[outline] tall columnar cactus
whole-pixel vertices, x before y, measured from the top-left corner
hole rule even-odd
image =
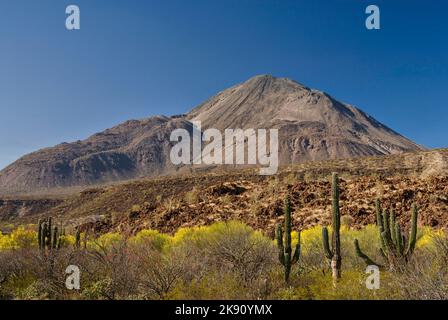
[[[57,226],[53,226],[52,218],[50,217],[44,220],[39,220],[38,225],[38,241],[40,250],[43,251],[47,250],[50,251],[54,249],[59,249],[62,245],[62,238],[66,232],[62,226],[59,229]]]
[[[377,199],[376,204],[377,224],[380,235],[381,246],[380,250],[381,254],[387,261],[390,270],[394,270],[399,269],[409,261],[415,248],[417,232],[417,226],[418,210],[416,204],[413,204],[412,209],[412,215],[409,235],[407,238],[403,233],[402,228],[396,219],[395,211],[393,208],[389,211],[385,209],[381,211],[381,204],[379,199]],[[384,266],[375,262],[364,253],[362,251],[359,245],[359,241],[355,239],[354,244],[357,255],[368,265],[376,265],[384,269]]]
[[[44,234],[46,231],[44,229],[44,222],[40,219],[39,218],[38,225],[38,233],[37,238],[38,236],[38,241],[39,249],[42,250],[43,250],[44,246],[43,247],[44,239],[43,241]]]
[[[296,264],[299,260],[300,256],[300,231],[298,234],[298,242],[295,249],[294,253],[292,253],[291,242],[291,204],[288,195],[285,200],[284,217],[285,231],[284,235],[281,224],[278,224],[277,229],[277,242],[279,253],[279,259],[280,263],[284,266],[284,272],[285,282],[288,284],[292,265]]]
[[[78,229],[77,229],[75,237],[75,247],[76,249],[80,249],[81,245],[81,231]]]
[[[331,261],[332,276],[335,284],[341,276],[341,269],[342,261],[340,245],[341,245],[340,236],[340,219],[339,196],[339,181],[337,173],[333,173],[332,176],[332,235],[331,248],[330,245],[329,236],[327,227],[323,227],[322,234],[324,252],[327,259]]]

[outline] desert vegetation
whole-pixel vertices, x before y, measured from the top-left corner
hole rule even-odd
[[[418,204],[414,205],[411,212],[396,212],[395,208],[383,209],[377,200],[377,222],[361,228],[350,226],[350,219],[345,219],[339,204],[340,193],[338,176],[333,174],[331,184],[331,209],[328,213],[332,226],[316,226],[300,230],[292,227],[300,209],[291,209],[291,198],[298,195],[288,194],[282,199],[283,207],[275,234],[264,233],[238,221],[215,222],[205,226],[182,227],[173,233],[164,233],[146,228],[135,233],[108,232],[99,234],[80,229],[69,232],[53,219],[40,220],[37,225],[22,225],[7,234],[0,234],[0,299],[7,299],[285,299],[448,299],[448,289],[448,237],[444,231],[418,224]],[[81,285],[79,290],[68,290],[65,285],[68,265],[79,266],[81,273]],[[380,286],[375,291],[366,287],[366,264],[380,267]],[[400,224],[398,217],[410,223]]]

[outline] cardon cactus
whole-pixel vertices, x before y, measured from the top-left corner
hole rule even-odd
[[[339,195],[339,179],[337,173],[333,173],[332,176],[332,235],[331,248],[330,245],[328,230],[325,226],[322,230],[323,247],[326,258],[331,261],[332,276],[335,284],[341,276],[341,271],[342,261],[341,252],[340,245],[341,247],[340,234],[340,218]]]
[[[80,249],[81,245],[81,231],[78,229],[77,229],[75,237],[75,247],[76,249]]]
[[[277,242],[279,253],[279,262],[283,265],[284,269],[284,274],[285,282],[288,284],[292,265],[296,264],[299,260],[300,256],[300,231],[298,234],[298,242],[295,249],[294,253],[292,252],[291,243],[291,205],[290,200],[288,195],[285,200],[284,217],[285,232],[284,235],[281,224],[278,224],[277,229]]]
[[[410,230],[408,238],[403,233],[403,229],[397,221],[395,211],[393,208],[389,211],[385,209],[381,210],[381,203],[379,199],[376,200],[376,208],[377,224],[380,235],[380,241],[381,245],[380,252],[387,262],[390,270],[399,269],[409,261],[414,251],[416,242],[417,232],[417,228],[418,210],[416,204],[412,204],[412,213]],[[360,248],[359,241],[355,239],[354,244],[357,255],[368,265],[376,265],[383,269],[384,266],[375,262],[364,253]]]
[[[54,249],[59,249],[62,245],[62,241],[65,231],[61,224],[60,228],[56,227],[58,226],[53,226],[53,222],[51,217],[44,220],[39,220],[38,225],[38,242],[40,250],[43,251],[47,250],[50,251]]]

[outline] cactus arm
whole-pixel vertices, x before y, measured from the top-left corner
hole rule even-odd
[[[77,229],[75,237],[75,247],[78,249],[80,249],[81,245],[81,233],[79,229]]]
[[[375,202],[376,214],[376,219],[377,225],[381,230],[381,228],[385,229],[384,228],[382,217],[381,202],[381,201],[378,197]]]
[[[39,241],[39,245],[42,251],[43,250],[45,249],[45,244],[46,228],[46,223],[42,222],[41,229],[41,233]]]
[[[285,216],[285,243],[284,256],[285,278],[285,282],[288,283],[291,270],[292,262],[291,231],[291,206],[289,196],[286,196],[285,201],[285,206],[284,210]]]
[[[47,228],[46,237],[47,237],[46,241],[46,245],[48,249],[51,249],[52,235],[52,219],[53,218],[49,217],[47,223]]]
[[[391,236],[391,231],[389,221],[389,213],[386,208],[385,210],[384,208],[383,215],[383,227],[384,227],[383,231],[386,242],[386,244],[390,243],[392,239]]]
[[[41,220],[39,220],[38,227],[38,238],[39,248],[40,250],[44,250],[45,248],[45,231],[46,233],[45,227],[45,223]]]
[[[285,202],[285,252],[287,260],[290,260],[292,252],[291,243],[291,207],[289,197],[286,197]]]
[[[42,241],[41,242],[42,236],[42,221],[43,220],[39,219],[38,224],[38,234],[37,236],[39,248],[40,249],[42,250],[42,245],[41,247]]]
[[[43,223],[42,227],[41,242],[41,246],[42,250],[45,250],[46,244],[47,246],[47,241],[48,227],[47,223]]]
[[[383,267],[382,266],[374,261],[370,258],[364,253],[362,251],[359,245],[359,243],[357,239],[356,240],[355,238],[354,243],[356,254],[357,256],[362,259],[367,266],[371,265],[375,265],[379,267]]]
[[[395,230],[391,231],[389,221],[389,214],[386,208],[383,212],[383,219],[384,229],[381,235],[386,246],[387,252],[391,253],[395,251],[395,245],[393,241],[392,240],[391,233],[395,232]]]
[[[385,240],[383,236],[382,235],[384,231],[383,217],[382,213],[381,204],[381,199],[377,198],[375,202],[376,220],[376,221],[380,236],[380,242],[381,246],[380,251],[381,251],[383,256],[386,257],[387,248]]]
[[[394,244],[393,244],[391,239],[390,238],[390,234],[388,235],[386,231],[383,231],[381,234],[382,241],[384,242],[385,246],[385,252],[387,255],[394,252]]]
[[[397,224],[395,233],[397,253],[398,256],[402,256],[404,251],[404,240],[402,234],[400,225]]]
[[[401,232],[401,228],[400,227],[400,231],[402,239],[402,241],[401,239],[402,245],[401,256],[405,256],[407,247],[406,242],[407,244],[407,240],[405,235]]]
[[[301,250],[301,234],[299,230],[298,235],[298,242],[296,246],[292,260],[292,264],[294,264],[298,262],[300,258]]]
[[[408,247],[406,251],[406,256],[410,256],[413,252],[414,251],[417,237],[417,230],[418,210],[416,204],[414,203],[412,207],[412,215],[411,228],[410,232],[409,237]]]
[[[58,228],[56,225],[53,230],[53,232],[52,236],[53,236],[52,240],[52,244],[51,248],[56,249],[58,240]]]
[[[332,259],[333,255],[333,254],[330,248],[329,240],[328,229],[325,227],[323,227],[322,232],[323,245],[324,253],[327,259]]]
[[[391,238],[393,243],[397,245],[398,237],[397,239],[396,232],[396,216],[395,211],[392,207],[391,209],[390,218],[390,222]]]
[[[279,224],[277,227],[277,237],[278,255],[280,263],[284,266],[285,266],[285,255],[283,241],[283,233],[281,225]]]

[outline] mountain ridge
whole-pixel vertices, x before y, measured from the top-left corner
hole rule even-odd
[[[222,91],[200,104],[185,115],[177,116],[155,116],[140,120],[129,120],[91,136],[84,140],[70,143],[64,143],[27,154],[0,171],[0,193],[28,192],[33,190],[92,185],[148,176],[157,176],[175,173],[189,168],[175,167],[169,160],[170,149],[173,144],[169,138],[172,130],[181,128],[192,132],[192,121],[201,121],[204,129],[213,127],[222,130],[229,128],[279,128],[280,164],[294,163],[312,160],[319,160],[390,154],[421,150],[425,149],[392,130],[354,106],[340,102],[324,92],[309,88],[296,81],[286,78],[277,78],[270,75],[259,75]]]

